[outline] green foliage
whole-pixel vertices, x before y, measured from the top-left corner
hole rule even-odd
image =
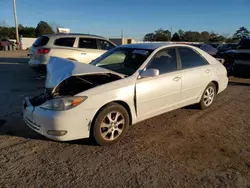
[[[54,34],[54,32],[50,25],[46,22],[42,21],[40,21],[37,26],[35,30],[36,35],[37,37],[41,35],[48,34]]]
[[[159,29],[155,31],[155,41],[170,41],[171,39],[171,32],[168,30]]]
[[[171,32],[168,30],[159,29],[157,30],[153,33],[149,33],[145,35],[143,40],[146,41],[170,41],[171,39]]]
[[[180,41],[181,40],[179,34],[178,33],[174,33],[174,34],[171,40],[174,41]]]
[[[212,32],[202,31],[203,32],[191,31],[184,31],[180,29],[178,32],[174,33],[173,38],[172,36],[172,41],[194,42],[203,42],[207,43],[216,42],[237,42],[241,39],[243,38],[250,37],[250,32],[244,27],[240,27],[236,32],[233,36],[234,37],[226,37],[222,35],[219,35]],[[169,41],[170,39],[171,34],[168,30],[158,29],[153,33],[149,33],[145,35],[144,40],[145,41]]]
[[[179,37],[180,35],[180,40],[183,41],[183,39],[185,32],[184,31],[180,29],[178,32]]]
[[[247,28],[243,27],[240,27],[233,36],[233,38],[238,39],[238,40],[244,38],[246,38],[250,36],[250,33]]]
[[[143,40],[146,41],[155,41],[155,37],[154,33],[149,33],[145,35]]]

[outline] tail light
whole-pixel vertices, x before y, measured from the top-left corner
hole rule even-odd
[[[37,52],[37,54],[48,54],[50,50],[49,48],[40,48]]]

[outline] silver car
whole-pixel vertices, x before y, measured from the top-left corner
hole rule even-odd
[[[209,108],[213,103],[217,95],[227,88],[228,81],[227,72],[224,66],[214,58],[202,50],[192,46],[176,44],[170,44],[152,43],[150,44],[135,44],[119,46],[109,51],[98,58],[90,64],[84,64],[56,57],[51,58],[47,67],[46,89],[44,94],[33,98],[26,98],[24,102],[23,109],[24,120],[29,127],[39,133],[49,138],[60,141],[65,141],[91,137],[99,144],[102,145],[111,144],[121,139],[131,125],[166,112],[192,104],[198,104],[201,109]]]
[[[76,61],[83,63],[89,63],[104,53],[108,50],[114,48],[116,45],[107,39],[103,37],[94,35],[82,34],[56,34],[52,35],[43,35],[38,38],[34,43],[30,49],[30,54],[29,52],[30,57],[29,66],[37,70],[45,69],[48,61],[51,56],[59,57],[68,59]]]

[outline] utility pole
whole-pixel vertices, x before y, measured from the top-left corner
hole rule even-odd
[[[171,34],[171,39],[172,37],[172,24],[171,27],[171,32],[170,30]]]
[[[19,39],[18,24],[16,10],[16,0],[13,0],[13,4],[14,16],[15,21],[16,33],[16,39],[17,47],[19,50],[20,45],[19,47],[20,43]]]

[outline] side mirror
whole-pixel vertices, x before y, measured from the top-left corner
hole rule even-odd
[[[146,70],[141,72],[140,76],[141,78],[154,77],[159,75],[159,70],[157,69],[148,69]]]

